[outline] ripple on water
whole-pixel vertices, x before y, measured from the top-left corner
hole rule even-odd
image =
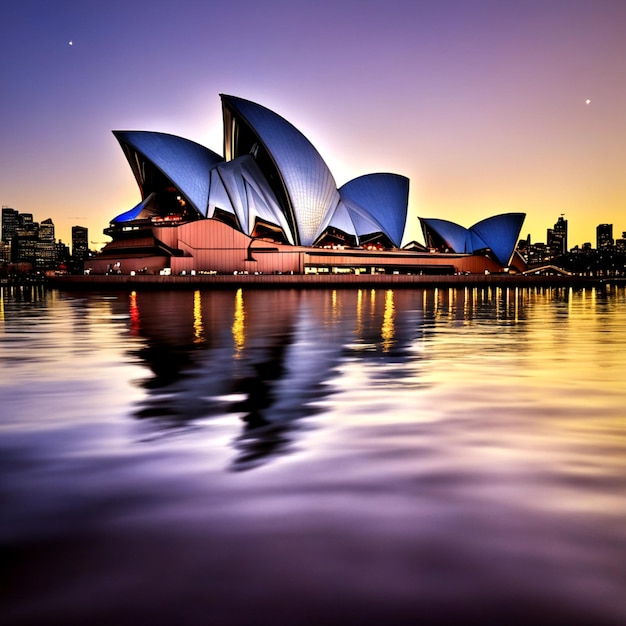
[[[2,544],[11,555],[8,616],[14,623],[82,623],[101,614],[102,621],[213,622],[224,624],[269,623],[395,623],[617,624],[626,620],[622,591],[626,586],[626,426],[623,409],[626,398],[626,290],[523,289],[149,292],[76,295],[51,291],[29,299],[4,293],[0,326],[0,466],[3,475]]]

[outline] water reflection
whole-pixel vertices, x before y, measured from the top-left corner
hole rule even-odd
[[[294,293],[285,299],[280,293],[253,291],[245,294],[240,291],[178,293],[174,302],[171,294],[164,292],[140,293],[130,305],[139,309],[141,322],[140,333],[147,343],[133,354],[146,363],[154,375],[138,383],[148,392],[135,413],[138,418],[150,418],[157,428],[179,428],[185,423],[195,419],[215,417],[225,414],[237,415],[244,424],[241,435],[234,444],[239,454],[233,465],[238,469],[255,466],[266,457],[284,453],[292,442],[292,432],[298,428],[298,419],[316,414],[315,403],[330,393],[324,385],[341,353],[341,342],[335,331],[335,340],[318,336],[317,317],[322,311],[311,311],[302,294]],[[203,342],[198,342],[200,328]]]
[[[233,337],[235,345],[235,352],[234,357],[238,359],[241,355],[241,352],[245,344],[245,312],[243,304],[243,293],[242,289],[238,289],[235,295],[235,310],[232,328]]]
[[[624,623],[626,427],[624,417],[626,362],[626,288],[598,289],[497,289],[135,292],[121,293],[2,292],[0,334],[0,468],[3,480],[0,544],[10,547],[9,575],[3,579],[9,623],[89,623],[96,615],[109,622],[411,624],[416,623],[613,624]]]
[[[133,347],[131,353],[147,365],[153,375],[137,382],[147,392],[134,414],[141,419],[149,418],[158,429],[177,429],[190,421],[228,414],[238,415],[244,426],[235,446],[239,454],[233,465],[238,468],[254,466],[267,457],[284,453],[289,449],[301,418],[315,415],[323,402],[332,392],[332,382],[337,376],[337,363],[351,354],[364,354],[379,358],[398,354],[416,337],[416,330],[406,324],[398,335],[394,325],[394,292],[388,291],[378,300],[374,291],[291,292],[237,291],[180,293],[160,292],[131,293],[128,298],[130,329],[145,340],[139,348]],[[121,299],[112,304],[120,313],[125,302]]]
[[[241,433],[233,445],[239,453],[232,466],[246,469],[289,451],[301,427],[300,419],[316,415],[338,388],[365,373],[375,388],[379,385],[387,391],[427,388],[442,382],[437,371],[424,372],[434,350],[449,359],[449,367],[440,374],[453,381],[458,357],[467,354],[472,335],[480,342],[483,355],[493,352],[494,363],[506,343],[506,361],[500,365],[523,371],[535,351],[549,349],[548,342],[557,340],[550,328],[536,329],[527,337],[529,313],[558,301],[565,305],[556,308],[555,317],[572,315],[572,301],[595,312],[608,299],[605,291],[591,290],[590,298],[568,289],[508,289],[482,288],[415,290],[247,291],[135,292],[110,303],[116,315],[128,310],[130,333],[144,339],[140,346],[132,346],[131,355],[147,365],[152,375],[137,382],[146,392],[134,413],[137,418],[148,419],[158,430],[178,429],[195,420],[236,414],[243,424]],[[471,393],[460,379],[459,392]],[[514,351],[509,341],[514,332]]]

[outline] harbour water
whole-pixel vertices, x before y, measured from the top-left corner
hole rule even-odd
[[[38,288],[3,288],[0,300],[0,528],[3,624],[214,624],[220,626],[338,624],[625,624],[626,612],[626,286],[583,289],[551,288],[366,289],[68,292]]]

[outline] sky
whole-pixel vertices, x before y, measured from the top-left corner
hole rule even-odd
[[[69,243],[72,224],[87,226],[94,250],[109,240],[101,233],[112,218],[141,201],[137,184],[111,130],[149,130],[181,135],[223,154],[220,92],[256,101],[286,118],[310,140],[327,163],[338,185],[369,172],[394,172],[410,178],[409,208],[404,243],[423,240],[417,216],[451,220],[466,227],[500,212],[526,212],[521,237],[530,234],[533,242],[546,241],[546,231],[563,213],[569,224],[569,246],[594,240],[597,223],[614,223],[614,237],[626,230],[626,0],[176,0],[78,0],[14,0],[3,9],[0,35],[0,204],[55,222],[57,237]]]

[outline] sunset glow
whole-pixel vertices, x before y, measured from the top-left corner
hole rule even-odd
[[[626,56],[626,3],[605,0],[499,3],[489,0],[406,3],[401,1],[292,3],[281,0],[228,4],[147,3],[92,5],[72,1],[59,6],[37,0],[26,0],[7,9],[3,17],[2,70],[0,202],[39,219],[53,218],[59,237],[68,242],[71,225],[85,225],[96,249],[109,219],[139,202],[137,190],[111,129],[146,129],[181,135],[222,153],[220,93],[231,93],[262,103],[291,121],[312,141],[341,184],[365,172],[397,172],[411,179],[409,213],[405,242],[422,238],[417,216],[452,220],[467,227],[492,214],[520,211],[527,214],[522,234],[540,242],[561,212],[568,218],[570,245],[594,240],[597,223],[613,223],[616,235],[626,230],[626,143],[626,83],[623,79],[623,60]]]

